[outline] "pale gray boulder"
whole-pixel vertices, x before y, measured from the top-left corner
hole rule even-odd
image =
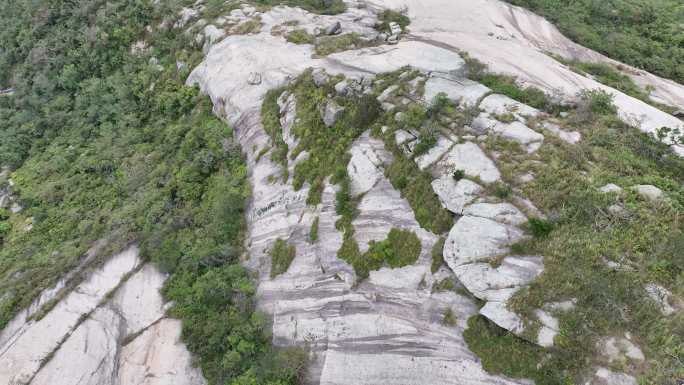
[[[456,101],[462,106],[476,106],[481,98],[491,91],[489,88],[481,84],[465,78],[447,78],[436,76],[431,76],[425,84],[425,89],[424,98],[426,103],[430,104],[438,94],[443,93],[450,99]]]
[[[328,100],[325,104],[325,106],[321,112],[321,116],[326,127],[332,127],[345,110],[345,108],[339,105],[333,100]]]
[[[624,190],[620,187],[612,183],[608,183],[600,188],[599,189],[600,192],[607,193],[619,193],[623,191]]]
[[[454,180],[451,174],[446,174],[432,182],[432,188],[437,195],[443,207],[452,212],[461,215],[465,206],[475,200],[483,192],[483,188],[474,182],[466,179],[462,179],[458,181]]]
[[[664,192],[660,189],[655,186],[651,185],[636,185],[632,186],[632,190],[638,193],[642,197],[652,202],[659,202],[663,200],[664,196]]]
[[[504,224],[519,226],[526,222],[527,222],[527,217],[515,206],[509,203],[476,203],[466,207],[462,214],[477,217],[488,218]]]
[[[491,114],[503,115],[509,113],[513,114],[518,119],[524,122],[526,117],[536,117],[540,115],[540,111],[515,100],[507,96],[499,94],[492,94],[482,100],[479,106],[482,109]]]
[[[467,142],[454,145],[449,152],[444,155],[436,164],[434,168],[436,172],[442,174],[452,172],[458,169],[464,170],[467,176],[478,177],[483,183],[491,183],[500,180],[501,175],[498,169],[492,160],[488,158],[479,146],[471,142]]]
[[[514,226],[502,224],[490,219],[470,216],[465,216],[458,220],[450,232],[444,246],[444,260],[453,271],[459,266],[470,263],[487,261],[491,258],[508,252],[510,245],[524,239],[523,231]]]
[[[451,138],[441,135],[438,136],[437,143],[427,152],[415,158],[416,163],[421,170],[425,170],[431,165],[438,161],[446,153],[454,146],[454,138]]]

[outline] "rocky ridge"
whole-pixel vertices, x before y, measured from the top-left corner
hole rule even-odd
[[[338,16],[320,16],[292,7],[276,7],[264,13],[246,5],[213,24],[197,20],[197,9],[184,9],[179,25],[198,26],[206,57],[187,80],[211,96],[216,113],[233,125],[248,162],[253,195],[248,214],[247,265],[259,275],[259,306],[273,317],[273,334],[276,345],[307,345],[314,354],[308,376],[310,384],[509,384],[530,383],[488,374],[462,338],[467,319],[478,312],[502,327],[543,346],[552,346],[559,326],[554,313],[572,310],[573,300],[547,304],[535,312],[538,324],[535,335],[529,335],[521,318],[507,307],[507,300],[542,273],[544,256],[514,255],[509,246],[527,237],[522,225],[530,218],[544,216],[518,192],[505,201],[488,193],[488,186],[501,180],[495,154],[485,151],[486,137],[501,137],[519,144],[528,154],[535,154],[549,134],[573,144],[582,139],[578,132],[566,132],[540,112],[465,78],[461,49],[486,62],[494,71],[510,73],[569,102],[581,88],[607,88],[566,68],[542,53],[541,49],[569,57],[610,61],[604,57],[569,42],[544,20],[524,10],[495,1],[411,1],[407,10],[413,21],[409,36],[394,29],[392,41],[374,29],[379,8],[398,8],[407,1],[382,0],[377,3],[349,2],[349,10]],[[471,123],[458,134],[440,134],[434,148],[415,159],[418,166],[434,175],[432,186],[443,206],[458,218],[444,241],[445,266],[432,273],[430,251],[440,236],[420,227],[410,206],[384,174],[393,157],[382,141],[365,132],[351,145],[348,171],[359,212],[352,224],[362,253],[371,241],[382,241],[393,227],[416,232],[422,246],[418,261],[411,266],[373,270],[367,280],[359,281],[351,265],[335,257],[344,237],[336,227],[335,195],[339,187],[326,181],[320,205],[306,205],[309,184],[295,191],[291,180],[274,182],[282,167],[260,153],[271,145],[260,119],[261,101],[268,90],[286,85],[310,67],[324,83],[332,74],[346,77],[334,87],[339,94],[371,91],[377,74],[400,70],[407,65],[421,73],[409,85],[416,100],[427,105],[441,93],[463,107],[480,109]],[[59,373],[64,383],[117,384],[204,384],[199,370],[191,366],[189,353],[179,341],[180,323],[164,316],[166,306],[158,292],[166,278],[151,266],[141,264],[134,246],[112,258],[40,319],[37,310],[60,292],[61,286],[47,292],[0,333],[0,384],[48,384]],[[357,33],[376,46],[317,57],[312,45],[288,43],[283,35],[295,25],[313,34]],[[644,103],[611,89],[623,119],[636,122],[645,132],[681,121]],[[634,80],[656,87],[652,96],[674,105],[684,105],[682,86],[639,71]],[[268,250],[276,239],[285,239],[298,250],[287,272],[271,279]],[[298,139],[289,131],[296,119],[296,97],[283,93],[278,100],[284,142],[294,149]],[[640,359],[640,349],[626,337],[607,339],[608,355]],[[598,366],[587,383],[637,383],[633,377]],[[441,280],[455,278],[473,296],[485,302],[480,309],[469,295],[431,289]],[[395,141],[409,155],[419,142],[417,133],[396,129]],[[377,98],[386,111],[411,102],[394,97],[391,86]],[[322,119],[330,126],[342,110],[331,102],[322,110]],[[257,18],[260,26],[248,34],[231,34],[237,27]],[[310,224],[318,217],[319,242],[309,242]],[[287,165],[291,176],[296,164],[307,157],[305,151]],[[656,286],[645,288],[660,300],[667,294]],[[645,196],[661,196],[646,186],[635,186]],[[444,324],[444,313],[454,314],[455,325]],[[667,314],[676,310],[664,300],[663,311]],[[514,116],[512,121],[500,121],[502,113]],[[465,178],[454,178],[455,170],[463,170]]]

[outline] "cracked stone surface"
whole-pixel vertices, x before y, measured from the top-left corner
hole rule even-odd
[[[456,214],[462,214],[465,206],[475,200],[483,192],[483,188],[478,184],[467,179],[462,179],[456,182],[451,174],[446,174],[437,179],[432,182],[432,186],[434,191],[437,195],[443,207]]]
[[[473,106],[477,105],[481,98],[491,91],[488,87],[468,79],[455,79],[433,76],[428,79],[425,85],[425,91],[424,98],[426,103],[430,103],[438,94],[443,93],[449,98],[457,102],[462,106]]]
[[[439,174],[452,173],[457,170],[463,170],[467,176],[477,177],[485,183],[491,183],[501,179],[501,175],[495,164],[484,152],[478,145],[471,142],[467,142],[454,145],[449,152],[442,157],[436,164],[433,171]]]
[[[330,75],[340,74],[356,78],[394,70],[408,64],[419,70],[435,71],[447,77],[459,72],[463,65],[462,58],[449,50],[416,41],[401,41],[390,48],[380,47],[338,53],[324,58],[311,58],[311,47],[286,45],[282,38],[272,36],[265,31],[259,34],[248,36],[229,36],[212,48],[203,62],[191,74],[189,82],[198,84],[213,100],[217,111],[234,124],[236,137],[244,149],[258,149],[246,153],[253,194],[248,210],[248,250],[251,258],[244,263],[259,276],[258,296],[260,308],[273,317],[273,338],[277,346],[308,342],[314,354],[308,375],[308,382],[318,384],[406,384],[420,382],[435,384],[498,384],[529,383],[487,374],[463,341],[462,332],[468,317],[478,312],[472,301],[453,292],[432,293],[429,289],[435,279],[430,270],[432,245],[437,241],[437,236],[419,227],[408,203],[385,177],[383,165],[391,160],[381,141],[364,134],[356,140],[349,151],[352,156],[348,169],[355,195],[363,194],[358,206],[359,214],[353,222],[355,239],[364,251],[371,240],[383,240],[392,227],[415,231],[423,249],[415,265],[397,269],[384,268],[373,272],[369,278],[357,284],[353,268],[335,256],[342,243],[342,234],[336,229],[335,196],[337,188],[326,182],[320,205],[309,207],[305,202],[309,187],[306,183],[300,191],[293,191],[291,181],[269,183],[268,176],[278,172],[279,166],[272,163],[267,155],[257,160],[258,151],[270,141],[261,124],[259,114],[262,98],[268,89],[284,84],[308,67],[323,68]],[[296,246],[296,257],[287,271],[273,279],[269,278],[270,260],[265,251],[279,237]],[[262,74],[262,83],[242,91],[247,67]],[[319,216],[319,242],[312,244],[308,240],[310,222]],[[446,309],[452,309],[458,321],[456,326],[447,327],[441,323]]]
[[[201,385],[206,384],[198,369],[192,367],[190,354],[180,340],[180,321],[163,319],[166,306],[159,291],[167,277],[150,265],[139,266],[138,247],[132,246],[108,260],[102,267],[93,272],[41,319],[26,321],[26,315],[22,313],[0,334],[0,383],[18,385],[52,385],[58,377],[60,385],[83,385],[166,384]],[[144,367],[147,379],[136,380],[132,377],[123,377],[133,362]],[[137,349],[137,361],[129,347],[138,345],[143,337],[149,342]],[[148,336],[151,327],[159,331],[152,337]],[[163,351],[163,346],[172,346],[173,350]],[[122,346],[123,342],[132,339],[127,346]],[[132,274],[128,280],[124,280],[128,274]]]

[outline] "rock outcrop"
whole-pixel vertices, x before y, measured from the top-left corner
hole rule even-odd
[[[74,289],[63,294],[64,281],[45,293],[28,309],[18,315],[0,334],[0,383],[15,385],[53,385],[58,377],[60,385],[116,385],[133,384],[158,385],[171,383],[186,385],[203,385],[205,382],[198,369],[192,366],[190,354],[180,340],[180,321],[165,318],[166,305],[159,292],[166,277],[149,264],[142,265],[135,245],[108,259],[102,267],[93,271]],[[55,306],[43,314],[39,314],[43,305],[51,300],[57,300]]]

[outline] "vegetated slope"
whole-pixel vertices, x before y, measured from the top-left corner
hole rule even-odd
[[[528,8],[552,21],[566,36],[580,44],[600,52],[612,58],[684,84],[684,3],[678,0],[611,0],[605,1],[585,0],[573,1],[551,0],[506,0],[510,3]]]
[[[3,67],[0,87],[15,90],[0,97],[0,166],[11,167],[12,190],[23,207],[21,212],[0,211],[0,329],[43,290],[77,266],[84,253],[100,239],[106,244],[95,264],[134,241],[140,244],[142,257],[171,274],[163,290],[166,298],[176,303],[169,313],[183,320],[183,338],[211,384],[223,384],[239,377],[241,381],[294,383],[304,356],[289,351],[287,361],[271,349],[265,319],[254,312],[254,286],[238,259],[242,252],[245,201],[249,193],[239,145],[233,141],[231,129],[211,114],[211,103],[195,88],[183,85],[188,72],[202,55],[187,36],[174,26],[179,8],[174,1],[154,6],[149,1],[5,1],[0,2],[0,61]],[[168,18],[167,28],[145,30],[146,25],[156,25]],[[3,176],[1,188],[9,183]]]

